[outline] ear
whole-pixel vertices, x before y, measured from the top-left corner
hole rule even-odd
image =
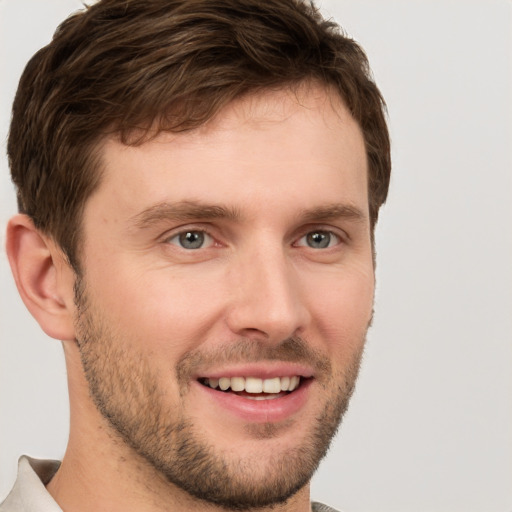
[[[27,308],[46,334],[53,338],[61,340],[73,340],[75,336],[73,323],[74,313],[74,295],[73,288],[75,275],[60,248],[52,241],[36,229],[32,221],[27,215],[20,214],[13,217],[8,224],[6,249],[13,275],[20,295]]]

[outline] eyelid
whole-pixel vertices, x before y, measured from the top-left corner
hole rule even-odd
[[[167,243],[170,244],[175,245],[181,249],[186,250],[191,250],[198,251],[196,250],[206,249],[214,245],[215,241],[209,234],[203,231],[195,230],[188,230],[176,234],[167,239]],[[204,238],[203,243],[200,247],[188,248],[183,246],[180,242],[180,237],[187,233],[202,233]]]
[[[176,238],[185,233],[190,232],[200,232],[204,234],[212,240],[207,246],[201,248],[206,248],[210,247],[216,243],[218,243],[217,238],[212,234],[212,230],[203,224],[195,224],[190,225],[189,224],[176,227],[168,231],[163,235],[161,237],[162,242],[168,244],[174,245],[185,250],[187,250],[178,244],[171,243],[170,241]]]
[[[350,238],[348,234],[343,230],[339,228],[333,226],[319,225],[308,225],[300,230],[298,234],[295,238],[293,245],[301,247],[308,246],[306,245],[298,245],[298,242],[309,234],[316,232],[323,232],[328,233],[336,237],[339,241],[334,247],[347,242]]]
[[[317,248],[310,246],[307,242],[301,243],[303,239],[307,239],[305,238],[313,232],[309,232],[299,238],[295,245],[297,247],[303,247],[317,251],[327,250],[338,246],[342,243],[342,239],[335,233],[331,231],[321,230],[315,230],[318,232],[329,233],[330,237],[335,239],[333,244],[331,240],[333,239],[329,240],[329,244],[325,247],[317,247]]]

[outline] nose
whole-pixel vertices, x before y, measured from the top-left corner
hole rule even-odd
[[[286,254],[286,250],[279,246],[271,248],[262,248],[240,256],[230,272],[230,285],[233,291],[232,298],[227,315],[227,322],[231,331],[242,337],[262,340],[278,343],[292,336],[301,334],[310,320],[310,315],[301,290],[300,275]]]

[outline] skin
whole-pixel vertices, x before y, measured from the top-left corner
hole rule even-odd
[[[372,313],[374,277],[368,210],[366,157],[361,130],[335,95],[320,86],[309,86],[294,94],[287,90],[260,93],[229,105],[213,120],[196,131],[180,134],[162,134],[139,147],[128,147],[111,138],[102,145],[103,176],[101,184],[87,202],[83,217],[82,300],[78,309],[74,289],[76,277],[57,246],[21,215],[12,219],[8,229],[8,253],[21,296],[46,333],[64,342],[69,382],[71,419],[69,442],[63,464],[47,488],[63,509],[81,512],[91,510],[224,510],[222,506],[201,502],[178,485],[170,483],[139,446],[145,443],[142,433],[133,444],[104,416],[107,409],[124,420],[140,417],[164,418],[164,425],[184,418],[198,440],[223,461],[230,479],[245,475],[254,487],[263,487],[283,473],[280,463],[297,478],[293,468],[319,428],[319,419],[326,418],[333,431],[350,395]],[[262,373],[275,374],[291,367],[308,374],[308,385],[299,407],[267,420],[235,414],[197,382],[200,376],[242,372],[247,363]],[[302,488],[273,510],[309,511],[309,473]],[[205,245],[193,250],[180,246],[180,233],[206,231]],[[327,248],[312,247],[310,233],[331,237]],[[300,340],[306,351],[286,350],[287,340]],[[338,411],[329,410],[333,402],[341,405]],[[152,391],[139,383],[151,382]]]

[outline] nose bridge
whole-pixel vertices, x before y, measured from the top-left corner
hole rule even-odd
[[[285,248],[281,243],[272,243],[268,242],[247,249],[239,256],[234,277],[236,290],[230,316],[231,328],[238,333],[249,337],[255,334],[278,342],[298,333],[307,321],[308,314],[300,289],[299,277]]]

